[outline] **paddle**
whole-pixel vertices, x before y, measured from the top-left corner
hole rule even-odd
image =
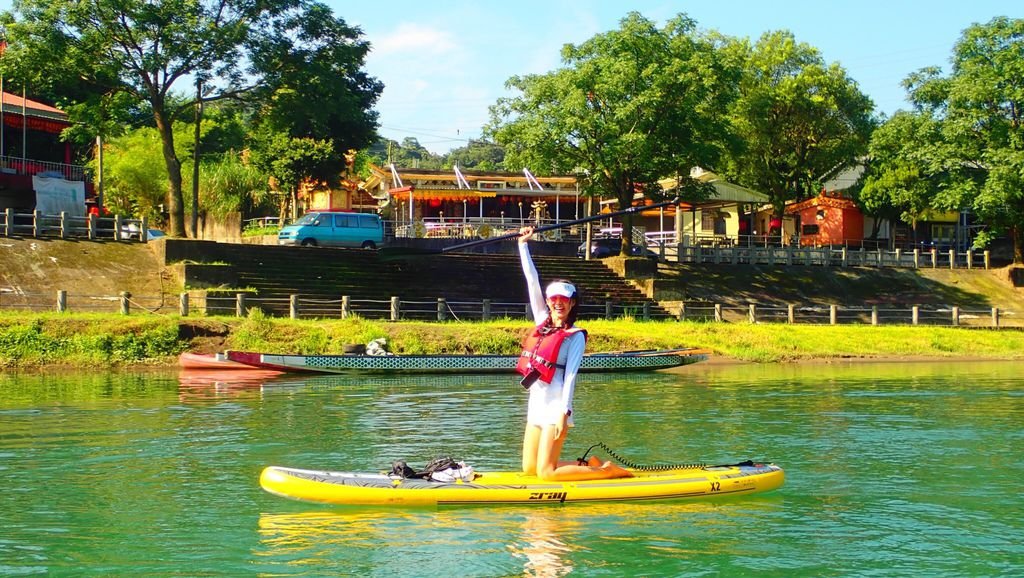
[[[405,252],[411,255],[436,254],[445,253],[492,243],[515,239],[519,237],[518,231],[498,236],[475,240],[438,249],[433,249],[409,247],[396,247],[380,249],[384,252],[392,255]],[[676,197],[671,200],[649,205],[637,206],[613,212],[594,215],[578,219],[534,228],[535,233],[563,228],[608,218],[612,218],[647,210],[656,209],[680,203],[680,198]]]

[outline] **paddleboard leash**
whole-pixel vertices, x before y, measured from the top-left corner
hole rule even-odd
[[[581,465],[585,465],[590,452],[596,448],[600,448],[607,452],[610,457],[620,464],[630,469],[638,471],[664,471],[682,469],[702,469],[706,467],[706,463],[701,462],[673,464],[656,464],[648,465],[638,464],[622,457],[603,442],[600,442],[591,446],[577,462]]]

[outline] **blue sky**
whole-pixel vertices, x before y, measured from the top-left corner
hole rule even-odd
[[[596,34],[616,28],[620,19],[629,11],[637,11],[660,24],[680,12],[688,13],[702,29],[714,29],[730,36],[756,38],[766,31],[789,29],[798,40],[818,48],[827,62],[839,62],[876,105],[877,110],[888,115],[907,106],[900,82],[912,71],[935,64],[948,71],[949,55],[962,30],[975,22],[987,22],[994,16],[1024,17],[1024,3],[1007,0],[860,0],[856,2],[789,0],[732,1],[518,0],[498,2],[487,0],[357,2],[326,0],[338,16],[361,28],[373,47],[365,68],[386,85],[378,106],[382,135],[398,141],[411,136],[432,151],[442,153],[478,137],[488,118],[488,107],[507,93],[503,85],[510,76],[546,72],[558,67],[560,48],[566,43],[579,43]],[[0,0],[0,10],[10,9],[11,0]]]
[[[508,95],[503,86],[509,76],[550,71],[558,66],[561,45],[581,42],[595,34],[616,28],[620,19],[633,9],[660,24],[684,11],[704,29],[714,29],[731,36],[757,38],[766,31],[789,29],[799,41],[817,47],[828,62],[839,62],[885,115],[907,106],[900,83],[910,72],[935,64],[948,71],[949,55],[963,29],[976,22],[987,22],[994,16],[1024,17],[1024,4],[1012,1],[968,0],[907,1],[903,0],[842,2],[829,0],[691,1],[533,0],[436,2],[393,0],[385,4],[329,1],[338,16],[360,27],[375,49],[367,61],[367,70],[386,84],[379,105],[382,135],[398,140],[410,135],[430,150],[440,153],[467,143],[488,120],[488,108],[498,97]]]

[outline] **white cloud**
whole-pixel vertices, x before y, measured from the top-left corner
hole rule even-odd
[[[455,51],[459,46],[447,31],[429,27],[419,24],[406,22],[400,24],[392,31],[371,41],[373,52],[380,56],[402,53],[410,53],[419,54],[428,53],[436,55]]]

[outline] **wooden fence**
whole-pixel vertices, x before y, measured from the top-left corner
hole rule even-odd
[[[176,300],[159,297],[137,297],[125,292],[115,296],[95,296],[71,294],[62,290],[52,294],[0,293],[0,310],[117,312],[125,315],[141,313],[218,316],[247,316],[250,310],[258,308],[271,315],[310,319],[343,318],[351,316],[388,320],[461,321],[532,317],[528,304],[485,299],[477,301],[453,301],[442,298],[431,300],[405,300],[395,297],[380,300],[352,299],[348,296],[332,299],[294,294],[286,298],[260,298],[244,292],[229,294],[199,292],[195,294],[181,293]],[[588,303],[581,306],[580,319],[614,319],[663,320],[742,323],[899,325],[919,325],[1024,329],[1024,313],[995,307],[913,306],[906,308],[882,308],[875,306],[727,304],[695,301],[628,304],[607,301],[603,303]]]

